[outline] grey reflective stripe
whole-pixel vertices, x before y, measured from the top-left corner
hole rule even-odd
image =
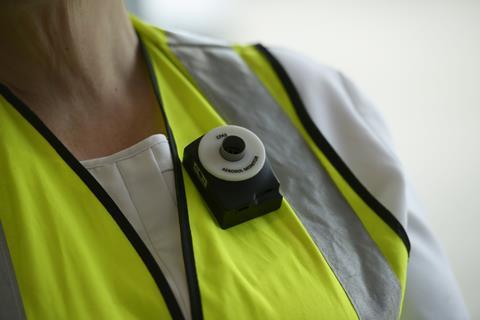
[[[356,215],[337,189],[334,184],[291,121],[236,52],[228,46],[197,44],[191,38],[185,39],[175,34],[169,34],[172,50],[185,66],[203,93],[222,117],[229,123],[247,127],[258,135],[265,145],[269,159],[280,182],[282,191],[327,261],[348,295],[360,319],[397,319],[400,311],[401,289],[398,279]],[[183,41],[188,45],[182,46]]]
[[[3,231],[1,221],[0,223],[0,320],[6,319],[10,320],[25,319],[25,315],[13,267],[11,261],[6,241],[6,238]]]
[[[182,30],[174,33],[166,32],[168,37],[168,44],[170,48],[177,45],[182,46],[199,46],[206,45],[211,47],[214,46],[225,47],[229,47],[229,44],[225,41],[205,36],[201,36],[194,34],[189,33]]]

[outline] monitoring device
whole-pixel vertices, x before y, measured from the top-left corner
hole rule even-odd
[[[282,201],[282,196],[279,191],[279,184],[268,161],[263,143],[253,132],[243,127],[232,125],[226,125],[214,129],[194,141],[184,149],[184,155],[183,164],[220,226],[224,229],[228,228],[278,209]]]

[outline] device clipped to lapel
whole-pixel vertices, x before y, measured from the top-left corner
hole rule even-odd
[[[214,129],[194,141],[185,148],[183,163],[187,171],[221,227],[225,229],[275,210],[279,208],[282,200],[282,196],[279,191],[279,183],[274,174],[268,161],[263,143],[254,133],[245,128],[233,125],[226,125]]]

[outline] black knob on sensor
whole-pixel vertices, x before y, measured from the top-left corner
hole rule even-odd
[[[233,162],[238,161],[244,157],[245,153],[246,146],[244,140],[238,136],[234,135],[229,135],[224,139],[220,148],[220,154],[225,160]]]

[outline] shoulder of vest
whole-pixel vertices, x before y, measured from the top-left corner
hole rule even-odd
[[[297,52],[290,50],[275,48],[270,52],[282,67],[299,99],[302,106],[310,119],[313,131],[318,131],[336,159],[345,176],[349,177],[351,184],[357,186],[360,194],[369,199],[370,206],[375,207],[380,211],[384,212],[396,230],[401,230],[402,237],[409,248],[408,238],[403,229],[407,225],[408,205],[406,201],[406,178],[403,167],[394,148],[389,129],[378,108],[362,90],[341,71],[318,62],[312,58]]]
[[[226,40],[199,34],[183,30],[171,30],[163,29],[157,26],[147,23],[132,15],[129,16],[137,32],[141,35],[143,40],[157,45],[173,47],[183,47],[210,48],[212,47],[229,49],[237,45]]]

